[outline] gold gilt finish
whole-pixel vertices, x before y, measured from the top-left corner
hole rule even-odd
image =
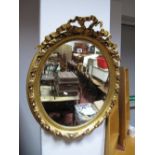
[[[33,114],[36,119],[44,129],[52,133],[57,136],[60,136],[66,139],[74,139],[90,133],[101,124],[106,117],[108,117],[118,99],[119,85],[120,74],[119,71],[119,55],[116,48],[117,48],[116,44],[112,43],[111,39],[111,35],[107,31],[102,28],[102,22],[98,21],[94,15],[89,17],[76,17],[72,20],[70,20],[65,24],[56,29],[56,32],[54,32],[45,37],[45,40],[39,45],[36,53],[32,61],[28,72],[27,79],[27,96],[29,103],[30,108]],[[74,40],[80,40],[78,39],[88,41],[92,43],[98,47],[108,62],[109,68],[110,77],[109,81],[110,81],[109,91],[104,105],[98,114],[90,121],[84,124],[77,126],[73,127],[69,127],[61,125],[51,120],[45,111],[42,105],[40,98],[40,93],[39,88],[40,82],[41,72],[46,61],[51,53],[58,47],[64,43]],[[95,31],[93,28],[99,25],[101,30]],[[90,24],[87,28],[85,25],[86,22],[90,22]],[[74,26],[76,21],[80,26]]]

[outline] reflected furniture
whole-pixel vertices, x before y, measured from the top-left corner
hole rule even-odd
[[[58,72],[57,76],[56,85],[55,83],[56,87],[57,96],[65,95],[68,96],[68,95],[72,96],[76,96],[79,92],[79,82],[78,77],[75,75],[76,74],[70,71],[66,71],[62,72]]]

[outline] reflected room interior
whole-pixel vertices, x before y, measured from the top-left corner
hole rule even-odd
[[[95,117],[102,107],[106,98],[108,92],[109,80],[109,73],[107,61],[100,51],[96,46],[89,42],[81,40],[74,41],[70,41],[62,45],[55,50],[51,54],[48,58],[43,68],[40,83],[40,98],[43,106],[49,117],[53,120],[59,124],[66,126],[74,126],[83,124],[89,121]]]

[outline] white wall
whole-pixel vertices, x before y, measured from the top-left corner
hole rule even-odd
[[[39,124],[37,123],[31,113],[30,109],[29,109],[27,100],[26,95],[26,82],[27,72],[33,56],[34,56],[35,52],[35,48],[38,43],[39,45],[39,1],[37,0],[20,0],[20,29],[19,56],[20,56],[19,63],[19,75],[20,81],[19,86],[20,84],[19,91],[19,97],[20,95],[19,102],[20,100],[19,107],[19,116],[20,130],[19,128],[20,134],[20,152],[19,150],[20,155],[41,155],[41,139],[40,141],[41,136],[41,132]]]
[[[41,7],[40,16],[40,41],[44,40],[44,36],[54,31],[55,31],[56,28],[62,24],[66,23],[69,19],[73,18],[76,16],[86,16],[95,15],[98,19],[103,21],[104,27],[108,30],[110,30],[110,0],[77,0],[79,1],[67,0],[64,1],[60,0],[43,0],[45,1],[41,1],[41,4],[40,9]],[[94,155],[103,155],[104,153],[105,128],[105,124],[103,124],[98,128],[91,134],[85,137],[81,140],[72,142],[73,143],[68,143],[52,136],[42,130],[41,134],[42,140],[42,155],[60,155],[65,154],[70,155],[74,154],[75,155],[87,155],[85,154]]]
[[[108,30],[110,30],[110,0],[77,0],[79,1],[71,0],[64,0],[66,1],[58,0],[43,0],[41,1],[40,10],[40,40],[42,41],[44,38],[44,36],[54,31],[58,27],[62,24],[66,23],[69,19],[73,18],[76,16],[87,16],[94,15],[100,20],[104,21],[104,27]]]
[[[104,123],[98,128],[94,130],[91,134],[84,137],[83,139],[79,140],[75,140],[71,142],[66,142],[63,140],[59,138],[54,137],[43,130],[42,131],[42,155],[80,155],[102,155],[104,154],[105,136],[105,129],[104,131],[105,124],[105,120]]]

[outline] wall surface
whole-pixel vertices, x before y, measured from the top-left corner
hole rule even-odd
[[[135,17],[135,0],[122,0],[122,15],[123,15],[131,17]]]
[[[122,52],[120,51],[121,47],[121,17],[122,13],[121,15],[122,4],[121,0],[113,0],[111,1],[111,5],[110,20],[110,32],[112,36],[112,41],[117,44],[119,52]]]
[[[38,124],[34,119],[32,115],[28,106],[28,104],[26,96],[26,78],[28,69],[33,56],[34,56],[35,52],[35,48],[38,43],[39,45],[39,1],[37,0],[20,0],[20,29],[20,33],[19,52],[20,58],[19,71],[20,71],[19,75],[20,81],[19,86],[20,84],[19,93],[20,98],[19,101],[20,101],[19,106],[19,112],[20,112],[19,116],[20,120],[19,119],[20,127],[20,155],[41,155],[41,142],[40,138],[41,132],[40,128]]]
[[[43,40],[45,35],[47,35],[53,31],[55,31],[56,28],[62,24],[66,23],[69,19],[73,18],[76,16],[86,16],[95,15],[98,19],[103,21],[104,27],[108,30],[110,30],[110,0],[77,0],[79,1],[67,0],[64,1],[60,0],[42,0],[44,1],[41,1],[40,9],[41,7],[40,18],[40,38],[41,42]]]
[[[75,140],[71,142],[66,142],[63,140],[59,138],[54,137],[43,130],[42,131],[42,155],[80,155],[102,155],[104,154],[105,136],[105,129],[104,131],[105,124],[105,120],[104,123],[98,128],[94,130],[91,134],[84,137],[83,139],[79,140]]]
[[[126,25],[122,25],[122,39],[121,56],[121,64],[124,68],[125,67],[129,69],[129,77],[130,91],[130,95],[135,95],[135,28],[134,26]]]
[[[43,0],[45,1],[41,1],[41,4],[40,9],[41,7],[40,16],[40,41],[44,40],[44,36],[54,31],[55,31],[56,28],[62,24],[66,23],[69,19],[73,18],[76,16],[86,16],[95,15],[98,19],[103,21],[104,27],[108,30],[110,30],[110,0],[84,0],[86,1],[80,0],[76,1],[68,0],[64,1],[60,0]],[[42,130],[41,134],[42,140],[42,155],[60,155],[64,154],[69,155],[75,154],[73,155],[87,155],[85,154],[94,155],[103,155],[104,151],[105,129],[105,124],[102,124],[100,127],[93,131],[93,133],[85,137],[81,140],[72,142],[73,143],[68,143],[52,136]]]

